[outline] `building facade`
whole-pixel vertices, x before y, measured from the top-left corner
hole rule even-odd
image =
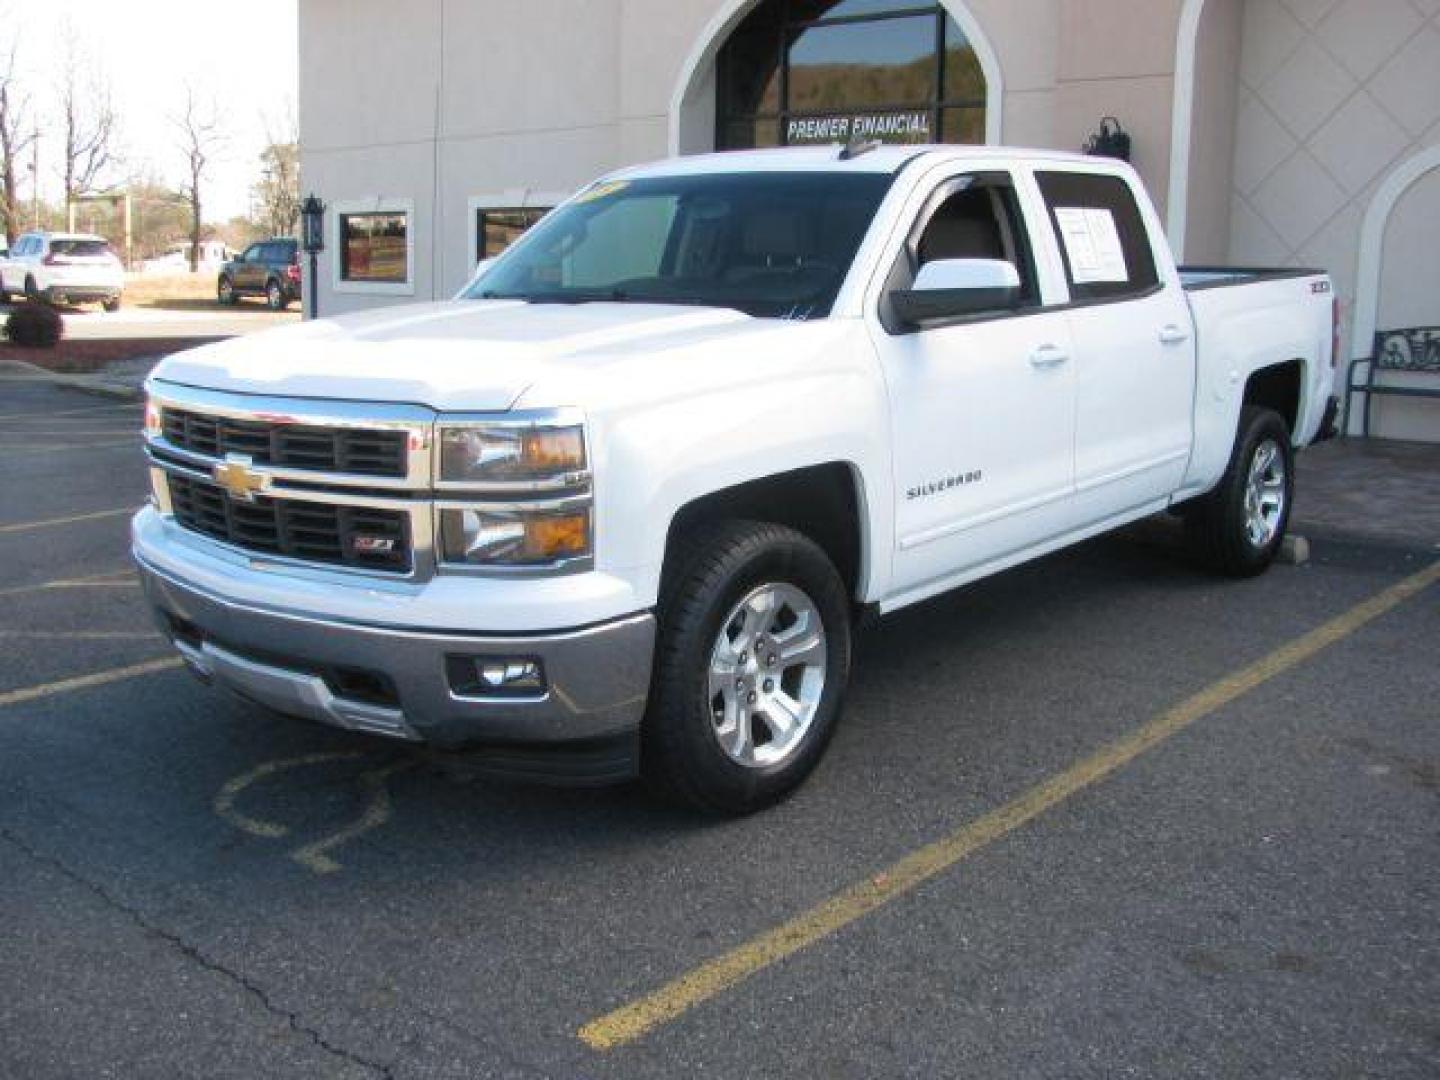
[[[601,172],[677,153],[863,138],[918,142],[983,142],[1080,149],[1111,116],[1131,138],[1131,157],[1159,207],[1177,251],[1190,264],[1318,265],[1333,274],[1343,306],[1346,355],[1367,355],[1375,329],[1440,325],[1440,0],[774,0],[303,0],[300,6],[300,107],[303,185],[327,202],[326,253],[316,280],[320,313],[453,295],[480,259],[496,253],[548,208]],[[1440,438],[1434,403],[1393,397],[1376,400],[1375,428],[1398,437]]]

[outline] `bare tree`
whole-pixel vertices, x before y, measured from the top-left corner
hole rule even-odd
[[[266,145],[260,154],[261,176],[251,189],[252,214],[262,231],[271,236],[294,236],[299,217],[299,158],[298,135],[293,110],[288,110],[277,123],[265,119]]]
[[[24,167],[23,157],[37,137],[37,132],[30,115],[30,100],[15,76],[18,41],[12,39],[7,55],[0,59],[4,66],[0,71],[0,213],[6,238],[13,240],[23,229],[23,211],[19,199],[19,175]]]
[[[102,79],[93,76],[94,66],[85,63],[75,47],[75,36],[71,34],[63,65],[58,91],[63,133],[63,180],[67,218],[76,198],[95,189],[97,177],[113,162],[116,133],[116,116],[109,92]],[[90,67],[93,75],[81,84],[82,67]]]
[[[197,272],[202,238],[202,184],[208,177],[207,171],[213,156],[225,141],[225,133],[214,102],[205,107],[197,103],[193,88],[186,85],[184,112],[171,118],[178,131],[178,145],[186,164],[188,181],[180,187],[182,196],[188,200],[191,209],[190,268],[192,272]]]

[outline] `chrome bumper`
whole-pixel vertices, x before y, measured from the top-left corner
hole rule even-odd
[[[529,636],[473,636],[354,624],[253,607],[199,589],[155,568],[136,554],[141,582],[162,630],[198,676],[279,711],[346,728],[450,747],[481,743],[512,748],[605,742],[620,747],[637,734],[648,688],[654,638],[654,617],[646,612],[580,630]],[[538,658],[545,674],[545,690],[528,696],[488,695],[454,686],[455,673],[477,656]],[[544,767],[522,765],[519,771],[544,772]]]

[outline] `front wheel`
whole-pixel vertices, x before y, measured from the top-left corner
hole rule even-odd
[[[1277,556],[1287,530],[1294,495],[1294,465],[1289,430],[1277,412],[1249,404],[1242,409],[1236,443],[1227,470],[1215,489],[1192,505],[1186,516],[1187,531],[1192,547],[1206,565],[1231,577],[1249,577],[1263,572]]]
[[[223,275],[218,279],[217,290],[217,302],[223,305],[231,306],[237,303],[237,298],[232,281],[228,276]]]
[[[642,736],[642,769],[647,781],[663,793],[709,813],[748,813],[775,802],[802,781],[817,764],[833,732],[849,671],[851,650],[849,599],[844,585],[825,551],[801,533],[779,525],[728,521],[678,544],[661,595],[656,665]]]

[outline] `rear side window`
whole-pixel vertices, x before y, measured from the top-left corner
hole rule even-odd
[[[1084,173],[1040,172],[1036,175],[1063,258],[1072,300],[1120,300],[1144,295],[1159,286],[1159,277],[1148,233],[1130,186],[1120,177]]]

